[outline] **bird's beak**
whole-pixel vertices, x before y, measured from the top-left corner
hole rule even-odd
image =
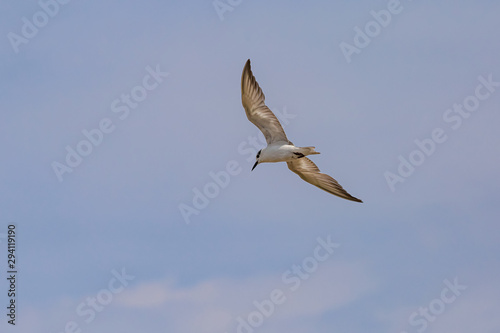
[[[259,162],[257,161],[256,161],[251,170],[252,172],[256,166],[257,166]]]

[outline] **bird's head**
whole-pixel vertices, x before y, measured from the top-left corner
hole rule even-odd
[[[262,149],[260,150],[259,150],[256,156],[256,161],[254,165],[253,166],[251,171],[253,171],[255,167],[259,164],[260,161],[259,160]]]

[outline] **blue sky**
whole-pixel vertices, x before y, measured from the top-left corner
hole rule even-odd
[[[287,332],[498,332],[500,303],[499,272],[499,167],[500,49],[498,40],[500,4],[489,1],[316,1],[267,1],[85,2],[46,1],[26,3],[0,1],[0,72],[0,141],[2,189],[0,193],[0,268],[6,277],[6,227],[16,224],[18,258],[16,327],[7,323],[7,279],[0,281],[2,332],[138,332],[151,331],[220,333]],[[335,177],[349,193],[364,200],[362,205],[337,198],[302,181],[283,164],[263,164],[250,173],[258,130],[245,116],[240,97],[240,74],[248,57],[269,107],[279,115],[289,138],[298,146],[315,146],[322,154],[312,157],[322,171]],[[65,159],[71,150],[86,156],[70,158],[71,167]],[[347,44],[358,51],[346,55],[341,46]],[[23,26],[37,22],[37,34]],[[182,216],[182,206],[197,212]],[[57,175],[54,162],[66,171]],[[195,199],[199,190],[207,199]]]

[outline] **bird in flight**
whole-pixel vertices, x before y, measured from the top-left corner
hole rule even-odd
[[[251,70],[250,59],[248,59],[243,69],[241,83],[242,103],[249,121],[256,125],[264,135],[268,146],[259,151],[256,156],[256,161],[251,171],[260,163],[286,162],[290,170],[298,175],[305,181],[327,192],[345,199],[358,202],[362,202],[361,200],[350,195],[335,179],[328,175],[320,172],[319,168],[310,159],[306,157],[308,155],[319,154],[314,147],[295,147],[292,142],[288,140],[284,131],[278,119],[273,113],[265,104],[265,96],[257,82]]]

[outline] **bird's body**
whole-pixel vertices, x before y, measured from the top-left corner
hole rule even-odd
[[[261,150],[259,158],[259,163],[263,163],[268,162],[272,163],[277,162],[286,162],[309,155],[314,154],[319,154],[319,152],[315,152],[314,147],[298,147],[294,146],[291,142],[285,142],[281,141],[272,143],[265,148]]]
[[[251,70],[250,63],[248,59],[243,70],[241,82],[242,98],[242,103],[247,115],[248,119],[260,129],[266,138],[267,147],[260,150],[256,156],[256,162],[253,167],[252,170],[260,163],[286,162],[290,170],[297,174],[304,180],[330,193],[348,200],[362,202],[360,199],[354,197],[347,193],[337,181],[328,175],[321,173],[319,169],[311,160],[305,156],[320,153],[315,151],[315,147],[296,147],[287,137],[281,125],[276,117],[272,112],[265,104],[265,97],[254,76]]]

